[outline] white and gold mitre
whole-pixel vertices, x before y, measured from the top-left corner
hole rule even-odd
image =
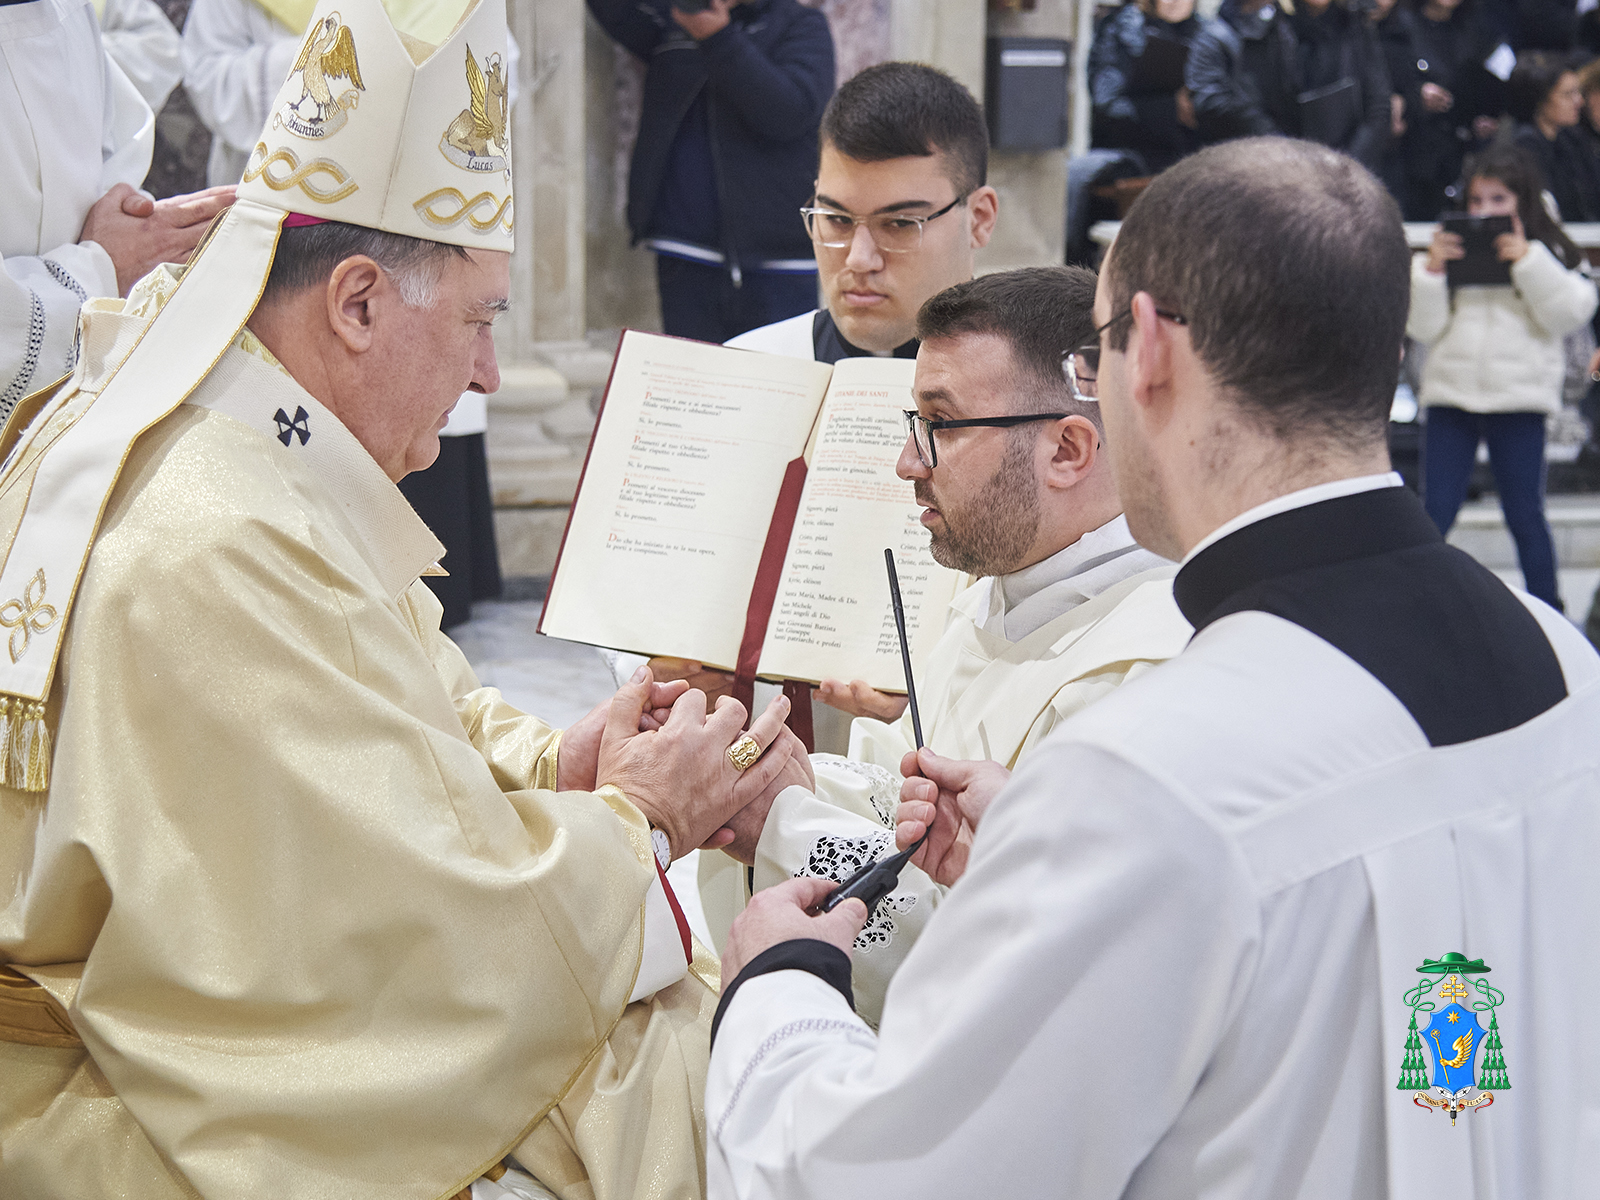
[[[237,200],[214,224],[175,285],[156,289],[143,304],[157,311],[108,376],[101,373],[88,388],[83,361],[70,378],[18,403],[0,436],[0,669],[0,781],[25,790],[46,789],[50,773],[47,703],[72,606],[108,500],[133,442],[181,405],[240,334],[264,291],[282,229],[329,220],[487,251],[510,252],[513,245],[505,0],[389,0],[320,0],[247,169]],[[122,302],[90,301],[85,320],[104,305]]]
[[[457,20],[440,4],[411,4],[399,29],[379,0],[322,0],[314,11],[296,59],[247,164],[238,197],[292,212],[472,248],[509,251],[513,248],[507,34],[502,4],[484,0]],[[443,37],[439,44],[415,31]]]

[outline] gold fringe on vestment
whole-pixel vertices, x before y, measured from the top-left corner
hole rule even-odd
[[[49,788],[51,753],[51,740],[45,720],[45,707],[42,703],[12,698],[3,701],[3,709],[0,713],[0,754],[4,754],[3,777],[5,785],[22,791],[43,792]]]

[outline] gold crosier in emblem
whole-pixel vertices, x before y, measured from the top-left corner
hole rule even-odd
[[[59,614],[53,606],[44,603],[47,585],[45,571],[41,567],[26,586],[22,599],[9,600],[0,606],[0,626],[12,630],[8,646],[11,661],[15,664],[27,653],[34,633],[45,634],[59,619]]]

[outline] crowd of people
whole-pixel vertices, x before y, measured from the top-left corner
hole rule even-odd
[[[1536,156],[1561,221],[1600,221],[1600,31],[1592,10],[1580,19],[1568,6],[1466,0],[1224,0],[1214,18],[1199,17],[1192,0],[1131,0],[1100,20],[1090,58],[1094,147],[1135,153],[1135,165],[1152,175],[1201,146],[1243,136],[1280,134],[1313,140],[1350,154],[1381,177],[1410,221],[1430,221],[1465,206],[1461,171],[1466,157],[1497,141],[1512,141]]]
[[[1507,217],[1514,223],[1494,249],[1509,271],[1493,286],[1448,280],[1446,263],[1464,254],[1458,234],[1440,229],[1428,253],[1416,258],[1408,335],[1418,402],[1424,411],[1420,479],[1430,514],[1447,533],[1467,495],[1478,449],[1484,443],[1528,588],[1560,608],[1551,536],[1545,513],[1546,425],[1575,381],[1586,430],[1580,460],[1600,461],[1595,405],[1600,396],[1600,356],[1589,337],[1600,333],[1591,268],[1562,226],[1600,218],[1600,23],[1563,5],[1490,0],[1224,0],[1214,19],[1198,16],[1193,0],[1131,0],[1101,19],[1090,56],[1094,144],[1099,152],[1126,155],[1119,163],[1100,157],[1083,165],[1090,172],[1113,166],[1120,176],[1154,175],[1203,146],[1246,136],[1290,136],[1318,142],[1355,157],[1381,179],[1407,220],[1427,223],[1458,214]]]

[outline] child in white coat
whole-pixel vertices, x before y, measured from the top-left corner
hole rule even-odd
[[[1424,505],[1442,532],[1448,533],[1465,498],[1479,443],[1486,442],[1506,523],[1514,539],[1527,591],[1559,609],[1553,544],[1544,509],[1545,417],[1559,409],[1564,369],[1563,337],[1589,320],[1597,306],[1596,286],[1579,270],[1583,255],[1544,208],[1539,168],[1522,150],[1495,146],[1466,165],[1468,211],[1475,216],[1511,216],[1514,229],[1495,240],[1499,259],[1510,264],[1511,285],[1447,287],[1445,263],[1465,256],[1460,236],[1439,229],[1427,253],[1414,259],[1408,335],[1430,347],[1423,371],[1420,401],[1426,410],[1422,467]]]

